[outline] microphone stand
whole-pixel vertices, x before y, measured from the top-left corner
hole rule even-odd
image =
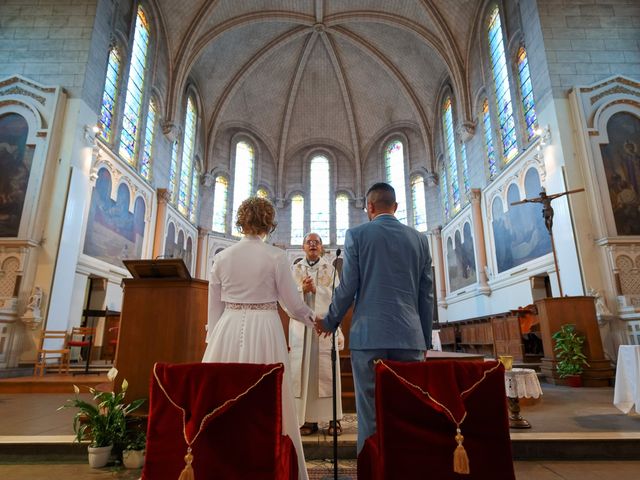
[[[324,477],[323,480],[329,480],[332,478],[335,480],[350,480],[350,477],[338,476],[338,464],[337,423],[337,354],[336,341],[337,331],[332,334],[331,362],[332,370],[332,396],[333,418],[333,477]],[[334,269],[332,283],[332,299],[335,289],[335,283],[337,268],[337,259],[340,257],[341,249],[336,249],[336,258],[334,261]]]

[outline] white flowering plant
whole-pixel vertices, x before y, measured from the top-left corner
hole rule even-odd
[[[88,388],[89,393],[93,394],[93,404],[78,397],[80,390],[78,386],[74,385],[75,398],[68,401],[57,410],[69,408],[77,408],[78,410],[73,419],[73,428],[76,435],[76,441],[91,440],[91,447],[101,447],[113,445],[115,451],[121,451],[127,441],[128,434],[127,429],[127,416],[138,408],[144,403],[144,399],[137,399],[128,404],[124,401],[128,385],[127,381],[123,380],[120,392],[108,391],[99,391],[94,388]],[[112,368],[107,375],[109,380],[113,382],[118,373],[116,368]]]

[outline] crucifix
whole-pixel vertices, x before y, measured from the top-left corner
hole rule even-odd
[[[538,197],[514,202],[510,205],[517,205],[525,203],[541,203],[543,207],[542,214],[547,229],[550,236],[552,250],[560,294],[561,298],[563,294],[559,271],[552,228],[553,226],[553,221],[554,211],[551,205],[552,200],[562,196],[583,191],[584,191],[584,188],[576,189],[550,195],[546,195],[546,190],[543,187]]]

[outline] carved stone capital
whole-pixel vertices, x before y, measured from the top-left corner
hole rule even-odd
[[[480,203],[482,192],[481,194],[481,189],[477,188],[471,188],[469,194],[469,198],[471,202],[475,204]]]
[[[180,136],[181,132],[181,128],[179,124],[173,122],[167,121],[162,124],[162,130],[165,136],[172,142],[177,141]]]
[[[171,199],[171,195],[168,190],[169,189],[162,188],[158,188],[157,190],[157,194],[158,202],[161,203],[170,203]]]
[[[465,121],[458,124],[457,128],[457,132],[461,140],[466,143],[468,141],[474,136],[476,128],[476,122]]]
[[[437,173],[435,172],[430,172],[425,175],[425,180],[428,187],[433,187],[438,185],[439,183],[439,177]]]
[[[201,184],[206,187],[211,187],[214,183],[214,175],[211,173],[204,173],[202,176],[201,180]]]
[[[431,230],[431,233],[439,240],[441,239],[442,235],[442,226],[437,226]]]
[[[275,200],[275,204],[277,208],[284,208],[285,204],[285,203],[284,199],[280,198],[276,198]]]

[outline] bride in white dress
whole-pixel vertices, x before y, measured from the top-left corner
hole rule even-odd
[[[283,433],[292,439],[297,455],[300,480],[308,479],[290,379],[288,350],[281,321],[277,309],[277,301],[281,302],[293,318],[309,326],[314,327],[314,313],[302,300],[292,276],[288,260],[284,251],[264,243],[263,238],[275,228],[275,209],[268,200],[251,196],[238,207],[237,224],[244,236],[238,243],[217,254],[210,274],[209,293],[209,313],[207,331],[207,346],[202,362],[229,362],[265,364],[274,363],[283,363],[285,367],[282,389],[282,405]]]

